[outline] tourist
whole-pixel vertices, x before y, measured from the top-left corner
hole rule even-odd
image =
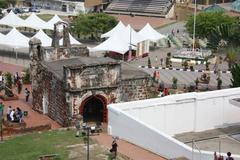
[[[18,79],[20,78],[18,74],[18,73],[17,71],[14,75],[14,84],[16,85],[18,84],[16,84]]]
[[[176,35],[175,34],[175,32],[173,28],[172,30],[172,36]]]
[[[160,60],[160,64],[162,67],[163,63],[163,58],[161,58]]]
[[[22,110],[18,107],[17,106],[17,110],[15,114],[16,116],[15,122],[17,122],[21,123],[22,122],[23,114]]]
[[[0,85],[4,84],[3,83],[3,76],[1,70],[0,72]]]
[[[3,116],[4,106],[4,105],[1,101],[0,104],[0,115],[1,119],[0,120],[1,120]]]
[[[169,95],[169,92],[167,88],[164,88],[163,95],[165,96]]]
[[[19,95],[20,94],[22,89],[22,83],[20,79],[20,78],[16,80],[17,91]]]
[[[232,158],[231,156],[231,152],[227,152],[227,156],[229,156],[225,159],[228,160],[234,160],[233,156]]]
[[[10,105],[7,110],[7,120],[10,121],[11,121],[10,115],[12,111],[12,107]]]
[[[169,49],[170,47],[171,49],[171,44],[169,39],[167,41]]]
[[[28,102],[29,97],[30,93],[30,92],[26,87],[25,89],[25,93],[24,91],[25,97],[26,102]]]
[[[10,114],[10,119],[13,123],[15,119],[15,109],[13,109]]]
[[[118,146],[115,139],[114,139],[112,143],[112,149],[111,147],[110,151],[112,154],[112,159],[116,159],[117,155],[117,148]]]
[[[155,61],[157,65],[158,59],[158,58],[159,57],[155,56]]]

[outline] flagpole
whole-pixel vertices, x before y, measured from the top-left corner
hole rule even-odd
[[[193,46],[192,49],[194,53],[195,51],[195,41],[196,27],[196,18],[197,6],[197,2],[198,1],[194,0],[194,18],[193,31]]]

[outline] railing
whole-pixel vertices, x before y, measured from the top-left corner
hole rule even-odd
[[[192,141],[192,160],[194,160],[194,148],[195,146],[198,151],[199,153],[199,160],[201,160],[201,153],[202,155],[201,151],[195,142],[193,138]]]

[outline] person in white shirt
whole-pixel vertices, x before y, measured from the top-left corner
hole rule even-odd
[[[14,120],[15,109],[13,109],[10,114],[11,121],[15,121]]]

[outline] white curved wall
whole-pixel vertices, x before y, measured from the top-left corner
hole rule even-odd
[[[202,131],[210,129],[222,127],[236,123],[240,123],[240,108],[229,103],[230,98],[231,99],[240,97],[240,88],[236,88],[234,89],[230,89],[215,91],[200,93],[190,93],[178,95],[174,95],[161,98],[138,101],[109,105],[109,133],[143,147],[167,158],[174,158],[184,156],[191,159],[192,155],[191,148],[171,137],[171,135],[185,132],[198,131]],[[202,159],[213,159],[213,153],[211,152],[202,151]],[[235,159],[240,159],[240,156],[234,155]],[[200,153],[195,152],[195,158]]]

